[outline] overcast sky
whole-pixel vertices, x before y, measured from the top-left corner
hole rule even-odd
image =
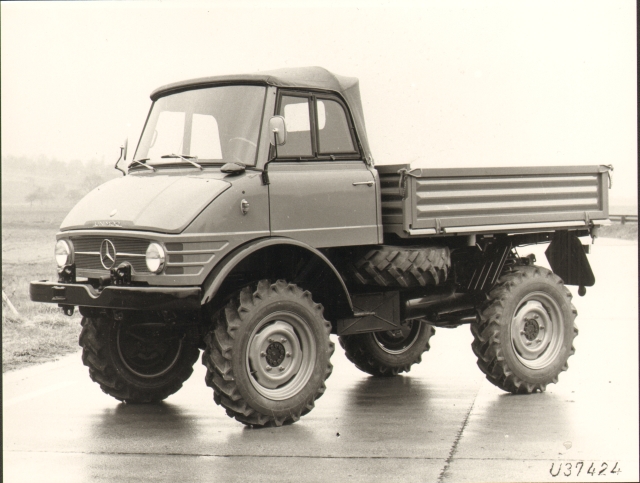
[[[614,198],[635,198],[637,173],[636,72],[636,18],[634,1],[510,1],[324,2],[218,2],[196,3],[146,2],[1,2],[2,154],[45,156],[66,160],[98,158],[113,163],[126,136],[135,144],[150,105],[149,92],[163,84],[192,77],[260,71],[282,67],[320,65],[336,73],[359,78],[370,142],[377,164],[406,163],[427,167],[537,165],[614,164]]]

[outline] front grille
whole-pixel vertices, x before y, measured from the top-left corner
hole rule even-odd
[[[146,251],[150,242],[148,240],[116,236],[116,237],[86,236],[82,237],[72,237],[71,240],[74,246],[76,269],[95,270],[106,271],[101,262],[100,253],[101,244],[105,239],[112,242],[116,250],[116,254],[114,267],[125,261],[129,262],[132,266],[134,271],[138,273],[150,273],[146,265],[145,258]]]

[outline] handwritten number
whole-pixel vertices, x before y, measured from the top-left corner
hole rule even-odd
[[[567,463],[567,469],[569,473],[567,474],[565,471],[564,476],[568,476],[567,477],[571,475],[572,464],[571,463]]]
[[[576,470],[577,472],[575,476],[579,476],[584,468],[586,462],[582,461],[579,461],[574,464],[567,462],[558,464],[557,470],[555,466],[557,462],[553,462],[549,471],[552,477],[557,477],[561,474],[563,466],[564,465],[565,470],[562,476],[568,477],[572,476],[572,471]],[[599,473],[597,467],[594,462],[591,462],[589,468],[586,472],[594,477],[598,471],[597,476],[605,474],[609,467],[608,462],[602,462],[600,468]],[[618,466],[618,462],[615,462],[615,464],[609,473],[617,475],[621,470]]]

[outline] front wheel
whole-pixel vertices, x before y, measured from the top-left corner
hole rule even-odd
[[[179,390],[192,373],[192,368],[199,356],[199,350],[184,330],[177,330],[148,313],[137,313],[129,319],[117,320],[104,316],[83,318],[79,344],[83,348],[82,361],[88,367],[91,379],[99,384],[103,392],[121,401],[129,403],[146,403],[159,402]]]
[[[388,377],[395,376],[402,372],[409,372],[412,365],[421,362],[422,354],[430,349],[429,341],[435,332],[434,328],[425,321],[416,320],[405,322],[399,329],[395,330],[343,336],[339,339],[347,357],[359,370],[375,376]]]
[[[573,341],[578,332],[574,322],[577,312],[571,302],[571,294],[560,278],[547,269],[535,266],[520,266],[500,277],[497,286],[489,293],[489,301],[480,312],[477,322],[471,325],[474,341],[471,346],[478,359],[478,365],[489,381],[501,389],[516,394],[527,394],[538,391],[543,392],[549,383],[557,383],[559,373],[568,369],[567,359],[575,352]]]
[[[314,401],[325,392],[324,382],[332,372],[330,359],[335,347],[330,340],[331,324],[324,319],[322,305],[313,302],[311,294],[295,285],[281,280],[275,283],[263,280],[254,287],[245,287],[220,311],[214,316],[214,329],[205,336],[206,349],[202,361],[207,368],[206,383],[214,390],[214,401],[225,408],[228,415],[245,424],[257,426],[278,426],[294,422],[314,408]]]

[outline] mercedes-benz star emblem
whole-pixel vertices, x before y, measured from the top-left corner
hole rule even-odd
[[[106,239],[102,243],[100,249],[100,258],[102,266],[109,271],[115,264],[116,260],[116,250],[114,244],[110,240]]]

